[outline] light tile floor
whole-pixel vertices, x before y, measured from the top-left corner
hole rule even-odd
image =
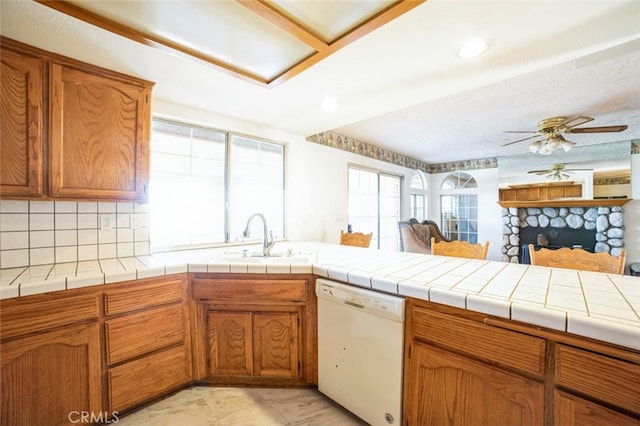
[[[367,424],[330,400],[315,389],[301,388],[287,389],[216,387],[193,386],[129,414],[119,417],[118,426],[212,426],[216,425],[243,426],[321,426],[325,425],[338,426],[361,426]]]

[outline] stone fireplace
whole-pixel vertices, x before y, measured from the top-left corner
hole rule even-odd
[[[558,246],[568,246],[581,245],[585,248],[595,252],[605,252],[615,256],[619,255],[620,249],[624,247],[624,221],[623,208],[619,206],[601,206],[595,207],[511,207],[502,209],[503,232],[503,261],[520,264],[521,246],[534,241],[521,241],[521,233],[527,228],[536,228],[534,232],[539,232],[548,237],[551,245],[556,241]],[[590,238],[595,238],[592,244],[588,244]],[[555,239],[564,233],[563,238]],[[576,242],[571,242],[574,235]]]

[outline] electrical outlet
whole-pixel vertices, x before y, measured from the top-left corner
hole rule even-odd
[[[112,230],[111,215],[107,214],[103,214],[101,215],[100,216],[100,229],[103,230]]]
[[[136,214],[131,214],[130,217],[130,228],[133,229],[138,229],[140,226],[140,219],[138,215]]]

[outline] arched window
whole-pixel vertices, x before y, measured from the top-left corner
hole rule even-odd
[[[419,170],[415,170],[410,181],[410,207],[411,217],[416,218],[419,222],[427,219],[426,215],[427,207],[427,182],[424,173]]]
[[[462,172],[453,172],[445,178],[441,186],[441,220],[442,230],[446,237],[455,240],[467,241],[471,243],[477,243],[478,221],[477,192],[477,182],[470,174]]]

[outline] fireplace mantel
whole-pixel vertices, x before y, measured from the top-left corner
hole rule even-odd
[[[613,206],[622,206],[633,199],[627,198],[618,198],[608,199],[582,199],[560,200],[547,200],[525,201],[500,201],[499,203],[501,207],[508,208],[533,208],[537,207],[541,208],[546,207],[590,207]]]

